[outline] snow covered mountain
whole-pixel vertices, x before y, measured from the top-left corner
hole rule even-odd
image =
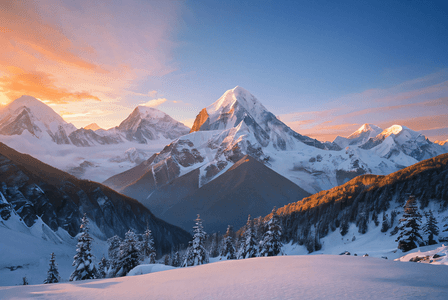
[[[285,180],[291,181],[308,193],[311,194],[340,185],[359,175],[366,174],[386,175],[416,163],[430,155],[434,156],[447,151],[432,151],[433,145],[425,146],[428,141],[420,138],[418,133],[393,135],[401,145],[400,152],[390,156],[380,149],[382,143],[377,143],[375,148],[362,148],[380,135],[382,131],[378,126],[366,124],[339,145],[335,143],[322,143],[294,132],[271,113],[252,95],[240,86],[228,91],[213,104],[201,110],[196,119],[190,133],[179,138],[138,166],[110,178],[103,183],[121,192],[137,199],[161,216],[170,220],[176,219],[179,225],[190,221],[190,216],[180,216],[174,209],[179,204],[194,203],[193,195],[197,195],[197,190],[206,189],[227,172],[244,157],[248,155],[280,175]],[[414,155],[417,151],[409,151],[413,145],[415,149],[421,149],[426,155]],[[233,197],[244,202],[242,193]],[[236,187],[229,184],[226,189],[233,192]],[[212,193],[208,197],[215,199],[221,197]],[[245,169],[244,172],[255,172],[255,169]],[[231,200],[221,199],[222,205]],[[206,213],[204,208],[196,213]],[[349,145],[342,149],[346,142]],[[243,169],[237,168],[235,172]],[[241,217],[244,222],[246,218]]]
[[[370,138],[374,138],[375,137],[382,132],[382,129],[375,125],[371,124],[364,124],[356,131],[347,137],[348,138],[338,136],[333,142],[340,146],[341,148],[345,148],[350,145],[355,145],[359,146],[362,145],[367,142]]]
[[[120,194],[100,184],[89,181],[79,180],[73,176],[47,165],[28,155],[22,154],[5,145],[0,143],[0,199],[0,223],[8,227],[10,217],[14,214],[18,214],[26,226],[31,227],[38,222],[42,221],[49,230],[55,232],[61,229],[74,237],[79,231],[80,219],[85,212],[94,225],[93,233],[103,239],[116,235],[122,236],[131,228],[141,233],[149,226],[153,233],[156,244],[160,252],[168,252],[173,246],[189,243],[190,235],[179,228],[157,218],[146,208],[135,200]]]
[[[446,153],[446,149],[440,145],[431,142],[423,135],[404,126],[397,125],[393,125],[374,137],[369,139],[366,143],[362,144],[360,147],[364,149],[370,149],[378,155],[400,163],[403,159],[403,155],[414,158],[418,161],[424,160],[441,154]]]
[[[74,125],[66,122],[55,112],[51,108],[35,98],[28,96],[22,96],[4,107],[0,113],[0,135],[21,135],[26,130],[34,136],[38,138],[49,138],[54,142],[58,144],[69,144],[70,142],[68,136],[77,129]]]
[[[152,140],[163,138],[172,140],[188,133],[189,132],[189,128],[173,119],[171,117],[157,109],[143,106],[137,106],[134,110],[116,129],[124,135],[127,140],[132,141],[137,141],[138,143],[145,144]]]
[[[139,106],[118,126],[108,130],[101,129],[97,124],[91,124],[83,128],[78,129],[73,125],[64,121],[61,117],[48,106],[35,98],[28,96],[23,96],[8,104],[0,113],[0,135],[12,136],[15,135],[22,135],[25,130],[32,134],[35,138],[51,140],[57,144],[71,144],[79,147],[83,147],[99,145],[108,145],[122,143],[127,140],[141,144],[146,144],[151,141],[160,139],[167,140],[172,140],[189,132],[189,128],[181,123],[176,121],[166,114],[154,108],[145,107]]]
[[[17,150],[31,155],[57,168],[70,172],[80,178],[96,181],[103,181],[113,175],[133,167],[162,149],[167,143],[189,132],[189,128],[176,121],[164,113],[156,109],[144,107],[138,107],[118,126],[105,130],[94,124],[78,129],[66,122],[50,107],[39,100],[29,96],[23,96],[0,109],[0,138],[2,142]]]

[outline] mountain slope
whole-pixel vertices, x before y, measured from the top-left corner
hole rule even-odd
[[[0,171],[1,193],[6,200],[0,208],[0,214],[6,224],[12,209],[18,213],[27,226],[32,226],[39,218],[53,230],[61,228],[73,236],[78,233],[81,215],[85,212],[98,228],[95,234],[107,238],[116,234],[122,236],[128,229],[132,228],[138,232],[143,232],[148,224],[152,231],[159,251],[167,252],[178,244],[186,244],[190,237],[188,233],[155,217],[150,211],[134,199],[121,195],[109,188],[95,182],[80,180],[69,174],[54,168],[39,161],[28,155],[21,154],[0,142]]]
[[[196,214],[200,214],[204,225],[210,232],[219,231],[224,232],[227,225],[242,226],[246,221],[249,214],[256,216],[263,215],[275,206],[279,206],[299,200],[309,195],[308,193],[287,179],[273,171],[260,162],[250,156],[246,155],[216,179],[200,187],[197,174],[198,170],[193,171],[156,190],[146,199],[141,202],[157,215],[166,220],[187,230],[191,227],[192,221],[196,216]]]
[[[313,251],[315,238],[319,239],[324,237],[345,222],[353,223],[360,229],[361,224],[368,224],[374,218],[384,212],[389,213],[395,208],[397,213],[402,213],[402,207],[410,195],[414,195],[419,202],[420,209],[425,209],[429,206],[440,214],[445,216],[448,209],[448,153],[423,161],[386,176],[364,175],[355,178],[343,185],[315,194],[300,201],[292,203],[278,209],[283,225],[285,240],[302,243],[311,243],[311,251]],[[398,224],[399,216],[389,222],[391,228]],[[271,215],[267,215],[264,220],[270,219]],[[313,236],[313,226],[316,230]]]

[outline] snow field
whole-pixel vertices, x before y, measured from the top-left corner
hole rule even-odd
[[[448,288],[446,281],[448,274],[448,268],[441,266],[430,266],[425,264],[403,263],[369,257],[315,255],[311,256],[288,256],[226,261],[193,267],[183,268],[138,276],[45,285],[6,287],[0,287],[0,299],[25,299],[29,298],[46,299],[419,299],[423,298],[434,299],[446,299]]]

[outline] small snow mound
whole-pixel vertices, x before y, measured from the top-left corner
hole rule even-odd
[[[130,271],[129,272],[126,276],[131,276],[140,275],[158,272],[176,269],[175,267],[165,265],[161,264],[143,264],[137,266]]]

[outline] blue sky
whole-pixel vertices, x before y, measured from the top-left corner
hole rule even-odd
[[[239,85],[250,91],[270,110],[298,132],[329,141],[336,135],[347,135],[366,122],[388,127],[398,121],[435,139],[448,139],[448,94],[447,90],[448,74],[448,1],[180,1],[132,1],[125,7],[118,2],[102,5],[81,1],[79,7],[69,6],[68,2],[48,0],[32,9],[39,12],[36,23],[52,22],[72,43],[66,50],[114,75],[106,80],[96,72],[83,72],[69,90],[74,93],[87,91],[91,98],[80,102],[67,99],[64,103],[49,99],[56,111],[65,113],[65,118],[80,127],[94,121],[105,127],[112,126],[124,118],[135,105],[154,100],[153,104],[177,119],[190,124],[199,111],[216,100],[227,90]],[[58,78],[56,68],[49,67],[44,70],[54,78]],[[87,55],[81,46],[94,48],[96,55]],[[91,25],[88,32],[78,29],[77,23]],[[63,81],[59,80],[54,80],[54,88]],[[12,75],[3,69],[4,78]],[[76,92],[76,86],[84,88]],[[105,105],[116,109],[104,109]]]

